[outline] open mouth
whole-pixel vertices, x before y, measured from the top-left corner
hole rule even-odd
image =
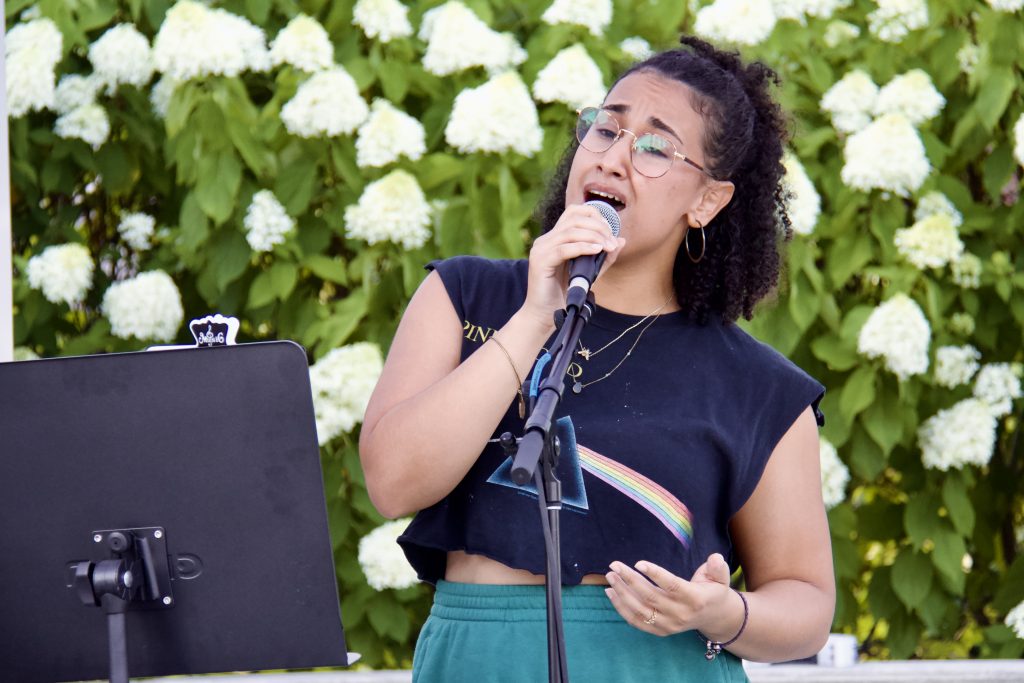
[[[617,196],[611,193],[593,190],[589,190],[584,193],[584,202],[597,201],[602,201],[612,206],[616,211],[620,211],[625,208],[625,203]]]

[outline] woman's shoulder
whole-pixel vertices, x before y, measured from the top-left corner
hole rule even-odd
[[[453,257],[431,261],[424,267],[429,271],[437,271],[442,278],[455,277],[463,281],[469,281],[495,278],[516,280],[521,279],[525,282],[525,278],[527,273],[528,263],[525,259],[493,259],[472,255],[461,255]]]
[[[492,326],[507,319],[521,303],[526,291],[528,279],[528,264],[526,260],[492,259],[476,256],[458,256],[434,261],[427,264],[427,270],[437,272],[458,314],[463,320]]]

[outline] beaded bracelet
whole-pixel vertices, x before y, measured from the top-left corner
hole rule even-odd
[[[506,357],[516,378],[517,383],[518,401],[518,411],[520,419],[525,419],[525,399],[522,387],[523,384],[511,355],[501,342],[493,335],[489,338],[499,347]]]
[[[706,644],[706,648],[705,657],[707,661],[714,661],[718,654],[725,648],[737,641],[743,633],[747,624],[749,612],[748,604],[746,599],[743,594],[735,589],[730,587],[740,598],[743,604],[744,610],[743,620],[739,629],[735,636],[729,640],[725,642],[714,641],[703,635],[700,631],[696,631],[697,636]]]

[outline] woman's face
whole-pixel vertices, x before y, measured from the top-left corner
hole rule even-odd
[[[621,258],[633,258],[664,249],[670,250],[672,259],[684,236],[687,225],[706,224],[718,209],[707,217],[706,196],[717,183],[677,157],[668,172],[656,179],[642,175],[632,165],[629,154],[634,137],[625,132],[606,152],[594,153],[580,146],[573,159],[566,190],[566,205],[577,204],[596,199],[607,201],[618,210],[622,226],[620,234],[627,242]],[[607,95],[602,108],[612,112],[620,127],[636,134],[655,133],[671,141],[679,152],[703,167],[706,161],[701,146],[704,129],[702,116],[691,106],[691,91],[686,85],[652,71],[640,71],[621,79]]]

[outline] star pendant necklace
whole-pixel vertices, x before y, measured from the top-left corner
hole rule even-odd
[[[581,340],[579,341],[580,349],[575,353],[588,361],[624,337],[627,333],[648,321],[625,354],[611,370],[597,379],[584,383],[578,380],[573,383],[572,390],[574,394],[580,394],[584,388],[597,383],[611,376],[625,361],[636,347],[640,339],[646,331],[660,316],[660,311],[674,298],[674,294],[662,304],[646,316],[624,330],[612,340],[594,352],[583,346]]]

